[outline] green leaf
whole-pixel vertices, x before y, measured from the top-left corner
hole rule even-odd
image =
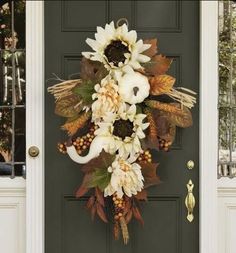
[[[136,114],[140,114],[143,113],[141,105],[138,105],[137,103],[136,108]]]
[[[76,87],[73,89],[73,93],[77,95],[82,99],[83,103],[87,105],[91,105],[93,101],[92,98],[93,93],[95,92],[94,87],[95,83],[90,80],[86,81],[84,81],[80,86]]]
[[[108,172],[107,168],[104,168],[100,169],[95,169],[95,170],[92,174],[92,179],[88,186],[91,188],[94,187],[98,187],[102,192],[107,187],[111,179],[111,174],[112,173]]]

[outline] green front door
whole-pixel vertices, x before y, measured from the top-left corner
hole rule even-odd
[[[57,142],[65,138],[59,129],[63,122],[59,117],[54,115],[54,101],[52,96],[46,94],[45,108],[46,148],[45,174],[46,216],[46,253],[199,253],[199,236],[198,193],[199,177],[198,164],[199,154],[198,105],[193,111],[194,126],[190,128],[177,131],[176,140],[170,153],[159,152],[154,159],[160,163],[158,172],[163,184],[153,187],[149,192],[149,201],[142,206],[142,212],[145,223],[144,228],[134,221],[130,225],[130,235],[131,239],[128,245],[124,246],[122,241],[114,241],[112,235],[112,228],[98,220],[92,222],[89,214],[85,209],[86,197],[78,200],[74,196],[75,190],[81,182],[83,174],[79,169],[79,165],[57,151]],[[121,17],[127,18],[129,22],[129,28],[137,30],[139,38],[158,38],[160,52],[174,59],[170,72],[177,80],[177,85],[191,89],[198,93],[199,83],[199,1],[108,1],[78,1],[45,1],[45,67],[46,79],[51,79],[53,72],[62,79],[73,78],[78,75],[80,66],[81,52],[89,49],[85,42],[87,37],[92,38],[97,26],[101,26],[113,20],[116,22]],[[185,205],[185,199],[187,192],[186,184],[191,179],[194,184],[194,193],[196,200],[196,206],[194,210],[194,220],[191,224],[187,219],[187,211]],[[196,164],[192,170],[187,169],[187,163],[191,159]]]

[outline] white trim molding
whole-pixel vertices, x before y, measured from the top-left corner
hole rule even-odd
[[[218,1],[201,1],[200,6],[200,32],[201,36],[200,41],[200,91],[201,95],[200,100],[200,201],[200,253],[217,253],[217,148],[218,136],[217,132],[218,118],[217,112],[218,82],[218,56],[217,52],[218,32],[217,26],[218,20]],[[27,139],[27,148],[32,145],[38,146],[41,151],[40,156],[34,159],[27,156],[27,249],[26,253],[44,253],[44,153],[44,72],[44,14],[43,1],[26,1],[26,31],[27,77],[27,88],[26,92],[27,104]]]
[[[217,181],[217,173],[218,145],[218,112],[217,108],[218,98],[218,1],[201,1],[200,4],[200,253],[217,253]]]
[[[27,152],[26,162],[27,166],[26,199],[26,220],[27,226],[26,239],[27,237],[26,250],[27,253],[44,253],[44,96],[44,17],[44,1],[26,1],[26,78],[27,82],[26,91],[26,133],[27,131],[26,142],[27,151],[30,146],[37,146],[40,151],[39,156],[35,158],[30,157]]]
[[[219,187],[218,190],[218,213],[219,239],[217,240],[218,244],[218,252],[221,253],[228,253],[235,252],[236,250],[235,239],[236,233],[235,229],[236,223],[236,188],[227,186],[227,188],[223,187]]]
[[[0,177],[0,222],[1,226],[0,227],[0,243],[2,252],[15,253],[13,252],[21,253],[25,253],[26,249],[26,218],[25,195],[26,195],[25,190],[25,179],[17,177],[12,179],[5,177]]]

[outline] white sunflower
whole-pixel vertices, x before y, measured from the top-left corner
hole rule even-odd
[[[143,123],[143,121],[146,116],[145,114],[136,114],[136,106],[132,105],[130,106],[126,105],[127,109],[125,110],[119,110],[118,113],[107,113],[102,122],[98,122],[98,128],[95,132],[96,136],[105,140],[106,140],[104,147],[103,147],[105,151],[112,154],[118,151],[118,155],[123,158],[132,157],[137,157],[138,153],[142,152],[140,140],[141,139],[145,138],[145,134],[143,130],[145,130],[149,125],[149,123]]]
[[[108,172],[112,173],[111,174],[111,178],[110,182],[106,188],[104,190],[104,196],[111,196],[115,193],[117,194],[118,198],[122,198],[122,197],[125,193],[129,198],[133,195],[135,195],[143,189],[144,185],[143,183],[144,179],[142,174],[140,165],[131,161],[122,159],[118,157],[112,164],[108,169]]]
[[[95,100],[92,105],[92,119],[95,123],[100,121],[106,114],[108,112],[116,113],[121,107],[124,107],[124,103],[121,98],[118,92],[118,86],[116,81],[109,75],[108,74],[101,82],[101,84],[96,84],[94,88],[96,92],[92,96],[93,100]]]
[[[91,60],[96,61],[102,62],[108,70],[119,70],[125,72],[131,72],[135,69],[139,69],[143,67],[139,63],[144,63],[150,61],[150,57],[143,54],[142,53],[152,46],[149,44],[144,44],[142,39],[137,41],[137,34],[135,30],[128,31],[128,26],[125,24],[116,28],[115,29],[114,22],[109,23],[111,24],[106,24],[105,28],[97,27],[97,33],[95,33],[95,40],[87,38],[86,42],[95,52],[83,52],[82,55]]]

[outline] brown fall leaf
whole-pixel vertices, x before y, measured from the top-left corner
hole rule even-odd
[[[151,44],[151,47],[145,51],[144,50],[143,54],[148,56],[151,57],[152,57],[157,54],[157,39],[155,38],[153,39],[148,39],[144,40],[144,44]]]
[[[105,206],[104,197],[104,196],[101,190],[97,187],[96,186],[95,191],[96,198],[99,204],[104,207]]]
[[[181,115],[179,115],[168,113],[168,118],[171,123],[179,127],[185,128],[188,127],[192,126],[193,122],[192,114],[190,110],[187,107],[183,106],[182,107],[183,114]],[[178,107],[176,108],[181,108],[181,105],[178,103],[172,103],[172,105]]]
[[[147,192],[144,188],[142,191],[137,193],[134,197],[139,200],[142,200],[147,201]]]
[[[179,115],[183,115],[184,113],[184,111],[180,108],[179,108],[176,106],[172,104],[168,103],[163,103],[156,100],[146,100],[145,103],[148,107],[155,109],[157,109],[161,111],[165,111],[171,113]]]
[[[115,155],[110,155],[112,154],[107,153],[103,150],[98,157],[95,158],[91,160],[82,167],[82,171],[85,173],[92,172],[97,168],[107,168],[111,165],[115,158]]]
[[[93,222],[95,217],[95,216],[97,208],[96,209],[96,205],[93,205],[91,209],[91,218]]]
[[[133,213],[131,209],[130,209],[126,215],[125,216],[125,220],[127,224],[130,222],[133,216]]]
[[[85,195],[89,190],[88,184],[89,184],[92,179],[92,175],[89,173],[90,174],[85,174],[85,176],[84,177],[81,185],[76,192],[76,198],[79,198]]]
[[[85,126],[86,122],[90,119],[91,115],[91,113],[89,110],[88,112],[84,112],[79,115],[75,120],[66,122],[62,127],[62,129],[67,131],[70,136],[74,135],[77,131]]]
[[[95,197],[94,196],[90,196],[90,197],[87,202],[86,204],[86,208],[89,209],[91,209],[95,202]]]
[[[106,223],[108,223],[108,221],[105,213],[102,206],[99,202],[97,202],[96,207],[97,213],[101,220],[105,222]]]
[[[170,142],[173,143],[173,142],[175,138],[176,130],[176,126],[172,123],[170,122],[167,114],[165,111],[153,110],[152,109],[152,114],[155,121],[156,126],[157,130],[157,136],[160,137],[160,138]]]
[[[150,88],[150,94],[153,95],[159,95],[168,93],[172,88],[174,84],[176,79],[173,77],[172,76],[163,74],[164,75],[157,75],[153,77],[149,78]]]
[[[141,225],[144,225],[144,222],[140,212],[138,208],[139,207],[134,206],[132,209],[134,217],[139,221]]]
[[[81,61],[81,66],[80,75],[81,79],[86,80],[90,80],[98,82],[104,78],[107,74],[107,71],[101,62],[96,61],[92,61],[84,57],[83,57]]]
[[[60,116],[70,118],[70,117],[74,117],[79,114],[82,108],[82,106],[78,105],[80,101],[79,102],[78,96],[74,95],[69,95],[71,96],[63,97],[63,98],[56,101],[55,111],[55,115],[56,114]]]
[[[160,179],[157,175],[157,168],[158,164],[156,163],[149,163],[139,162],[139,163],[141,167],[142,172],[144,179],[144,187],[146,188],[155,185],[159,184],[161,182]]]
[[[170,67],[171,63],[172,63],[172,59],[166,57],[161,55],[154,55],[156,56],[152,57],[151,61],[146,64],[145,63],[145,68],[146,72],[151,74],[155,76],[156,75],[162,75],[166,73]]]
[[[183,106],[182,106],[178,103],[170,103],[170,105],[174,106],[177,108],[182,110],[182,114],[175,114],[168,112],[161,112],[161,116],[162,116],[166,117],[168,121],[176,126],[180,127],[185,128],[192,126],[193,122],[192,120],[192,116],[191,112],[187,107]]]

